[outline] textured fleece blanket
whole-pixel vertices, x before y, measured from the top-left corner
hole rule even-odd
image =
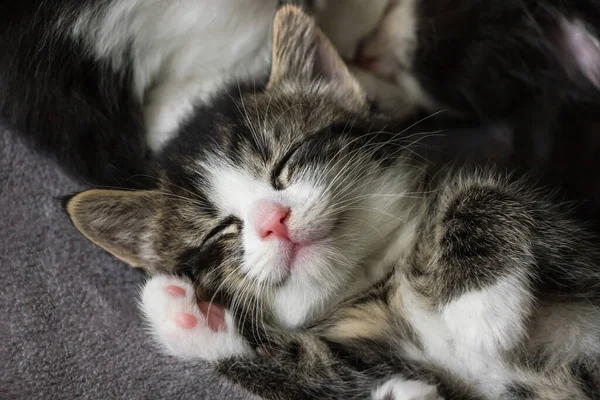
[[[242,391],[215,377],[204,364],[181,362],[158,352],[146,332],[136,305],[137,293],[144,278],[142,274],[118,261],[90,243],[75,230],[62,210],[57,197],[72,193],[83,187],[65,176],[53,163],[29,150],[14,134],[0,129],[0,399],[152,399],[213,399],[224,400],[249,398]]]

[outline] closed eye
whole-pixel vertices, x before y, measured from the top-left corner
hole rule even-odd
[[[230,235],[234,235],[239,233],[242,227],[242,221],[234,216],[228,216],[220,222],[208,232],[201,243],[200,247],[204,246],[206,243],[219,237]]]
[[[301,143],[298,143],[289,150],[278,162],[273,169],[271,175],[271,182],[272,187],[276,190],[282,190],[286,187],[282,180],[281,177],[283,170],[288,162],[292,156],[298,149],[301,145]]]

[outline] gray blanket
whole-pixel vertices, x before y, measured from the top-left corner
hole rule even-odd
[[[129,399],[238,399],[249,398],[242,391],[217,378],[203,363],[185,363],[159,353],[144,330],[144,325],[136,306],[137,292],[144,278],[141,273],[128,267],[93,245],[77,232],[63,212],[57,197],[72,193],[83,187],[67,177],[53,164],[25,147],[14,134],[0,130],[0,399],[72,399],[79,398],[102,399],[116,398]]]

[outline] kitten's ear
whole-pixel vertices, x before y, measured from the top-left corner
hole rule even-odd
[[[75,226],[83,235],[118,258],[135,267],[147,266],[143,251],[143,236],[149,230],[150,224],[155,213],[156,195],[153,191],[90,190],[89,190],[80,193],[69,199],[66,204],[66,210]]]
[[[275,17],[273,31],[272,66],[268,87],[271,88],[285,81],[311,81],[324,80],[336,85],[341,95],[345,97],[350,96],[354,99],[366,102],[365,94],[329,40],[317,26],[314,19],[305,14],[299,7],[287,5],[280,8]]]

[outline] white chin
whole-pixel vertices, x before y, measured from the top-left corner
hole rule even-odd
[[[281,326],[289,329],[299,327],[321,312],[328,301],[327,296],[323,288],[309,285],[309,282],[301,282],[292,275],[276,293],[273,307],[275,316],[277,321]]]
[[[318,248],[305,249],[301,256],[296,259],[289,276],[276,293],[273,308],[277,322],[285,328],[297,328],[322,313],[334,300],[338,299],[348,277],[343,270],[333,268],[325,254],[321,254]]]

